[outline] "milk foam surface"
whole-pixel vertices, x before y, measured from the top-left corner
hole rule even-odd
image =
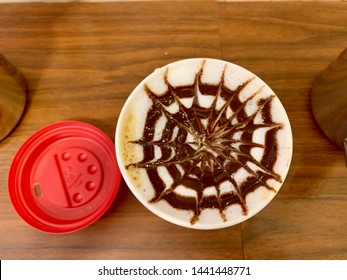
[[[212,59],[190,59],[173,63],[156,70],[137,86],[124,105],[117,125],[116,136],[117,159],[124,178],[134,195],[149,209],[164,219],[182,226],[203,229],[226,227],[241,222],[259,212],[278,192],[288,172],[292,154],[292,135],[289,120],[281,103],[275,94],[263,81],[247,70],[231,63]]]

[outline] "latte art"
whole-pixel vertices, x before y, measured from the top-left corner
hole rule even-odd
[[[137,101],[128,106],[128,120],[124,121],[122,147],[124,158],[124,171],[130,175],[134,184],[141,190],[149,204],[157,204],[166,211],[172,207],[177,215],[186,220],[193,226],[205,219],[208,212],[218,213],[220,222],[226,223],[235,218],[236,212],[245,217],[250,214],[250,207],[255,208],[260,195],[265,200],[275,195],[283,181],[289,166],[291,152],[290,131],[289,123],[283,108],[275,94],[260,79],[243,69],[240,74],[233,64],[207,59],[191,60],[190,73],[178,66],[172,68],[168,66],[158,70],[156,74],[161,78],[149,79],[140,85]],[[177,214],[181,210],[186,214]]]

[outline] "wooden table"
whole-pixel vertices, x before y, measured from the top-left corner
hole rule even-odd
[[[148,2],[45,4],[0,4],[0,50],[26,77],[29,87],[29,101],[24,117],[16,130],[0,144],[0,259],[347,259],[347,173],[342,152],[325,138],[314,121],[310,105],[310,91],[313,78],[345,48],[347,43],[347,2],[314,3],[305,2],[229,3],[209,1]],[[160,219],[143,207],[134,197],[123,181],[119,194],[111,207],[99,221],[79,232],[63,235],[44,234],[26,225],[15,212],[8,197],[7,176],[11,160],[22,143],[33,133],[45,125],[64,120],[79,120],[93,124],[107,133],[113,140],[117,120],[121,107],[134,87],[154,69],[173,61],[190,57],[208,57],[221,58],[238,64],[257,74],[273,88],[285,106],[292,124],[294,143],[294,154],[288,177],[279,193],[267,208],[251,219],[239,225],[221,230],[201,231],[182,228]]]

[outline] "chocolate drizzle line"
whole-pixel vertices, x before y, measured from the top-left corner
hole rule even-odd
[[[240,99],[240,93],[252,82],[253,78],[246,81],[233,91],[224,85],[225,65],[221,79],[218,84],[204,84],[201,79],[206,61],[203,61],[193,84],[174,87],[168,80],[168,67],[165,72],[164,79],[168,89],[165,93],[159,95],[154,92],[145,84],[144,88],[146,93],[153,103],[147,114],[142,138],[131,142],[142,146],[144,156],[142,161],[127,165],[127,167],[144,168],[156,194],[149,202],[154,203],[164,199],[173,207],[183,210],[191,210],[194,214],[191,220],[191,225],[198,221],[201,211],[208,208],[218,209],[222,219],[226,222],[225,210],[229,205],[237,204],[241,206],[244,216],[249,212],[246,203],[246,196],[260,187],[264,187],[271,191],[276,192],[267,182],[269,178],[281,182],[281,176],[275,173],[273,169],[278,156],[278,145],[276,139],[276,135],[283,125],[273,121],[271,115],[271,107],[274,96],[259,99],[257,111],[249,116],[245,110],[246,104],[263,91],[262,87],[242,103]],[[154,140],[156,123],[164,115],[166,119],[166,123],[162,131],[160,140]],[[256,130],[266,128],[264,145],[253,142],[253,135]],[[158,167],[165,167],[174,182],[168,187],[159,174]],[[213,101],[209,109],[199,105],[199,94],[214,97]],[[196,192],[196,197],[184,196],[174,191],[179,186],[183,186]],[[236,172],[242,168],[250,175],[241,183],[237,183],[234,177]],[[263,152],[262,160],[258,161],[251,156],[251,148],[261,148]],[[221,183],[229,182],[234,189],[226,193],[221,193]],[[204,196],[204,189],[212,187],[216,190],[216,195]],[[175,103],[179,109],[176,113],[169,112],[168,107]],[[192,99],[192,106],[186,107],[181,101],[186,98]],[[155,158],[155,147],[160,148],[161,154],[160,158]],[[219,110],[216,101],[220,98],[225,102]],[[260,113],[263,123],[255,123],[255,118]],[[227,113],[229,107],[233,114],[228,117]],[[241,133],[241,137],[236,138],[235,133]],[[193,140],[188,143],[188,134]],[[254,171],[249,165],[258,167]]]

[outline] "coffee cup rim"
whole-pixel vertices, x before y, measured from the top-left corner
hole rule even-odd
[[[277,190],[269,199],[265,200],[252,209],[251,213],[241,216],[238,218],[214,224],[208,224],[200,223],[192,225],[188,220],[182,220],[159,209],[145,199],[134,186],[126,171],[124,164],[122,164],[123,160],[120,152],[116,152],[117,158],[118,164],[124,180],[127,185],[136,198],[150,211],[159,217],[167,221],[182,227],[193,229],[206,230],[220,229],[225,228],[239,224],[251,218],[265,208],[273,199],[275,197],[282,186],[288,174],[292,158],[293,150],[293,139],[290,121],[283,105],[276,94],[272,90],[264,81],[255,74],[239,65],[224,60],[213,58],[189,58],[172,62],[154,70],[154,71],[143,79],[130,94],[124,104],[119,116],[115,133],[115,141],[116,151],[122,150],[122,148],[119,140],[121,136],[120,128],[120,124],[124,118],[126,112],[125,108],[130,104],[137,93],[143,86],[146,83],[155,76],[162,70],[168,67],[174,67],[182,63],[188,63],[191,61],[203,61],[203,60],[220,63],[225,63],[241,69],[253,75],[268,87],[278,100],[279,103],[285,113],[287,120],[287,127],[290,138],[287,156],[287,166],[285,171],[281,173],[282,181]]]

